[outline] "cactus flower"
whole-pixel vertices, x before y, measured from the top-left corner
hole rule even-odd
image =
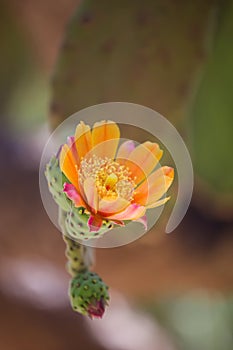
[[[83,209],[88,218],[87,223],[87,227],[90,232],[98,232],[107,224],[124,226],[127,221],[140,221],[146,228],[146,209],[153,208],[159,206],[168,201],[170,197],[164,197],[164,195],[172,183],[174,176],[174,172],[173,168],[166,166],[154,170],[162,156],[162,151],[157,143],[153,143],[148,141],[136,146],[133,141],[125,141],[119,147],[120,135],[120,131],[118,125],[111,121],[102,121],[94,124],[92,129],[83,122],[78,123],[74,137],[69,137],[67,143],[62,146],[59,162],[61,171],[65,175],[69,182],[65,182],[63,190],[66,195],[73,203],[74,207]],[[101,309],[101,302],[97,305],[97,309]]]

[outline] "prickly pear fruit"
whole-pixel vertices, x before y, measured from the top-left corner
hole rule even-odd
[[[104,312],[109,299],[108,288],[102,280],[95,272],[86,271],[81,273],[74,277],[70,283],[69,293],[72,307],[74,310],[84,315],[87,315],[91,318],[98,317],[96,318],[101,318]]]
[[[186,115],[188,104],[196,87],[196,76],[206,59],[207,53],[207,34],[211,35],[210,26],[213,22],[215,2],[211,0],[205,1],[199,0],[195,1],[133,0],[83,0],[80,5],[76,14],[72,17],[58,59],[52,81],[51,124],[56,127],[68,116],[86,107],[104,102],[115,101],[126,101],[144,105],[152,108],[160,112],[177,125],[182,122]]]
[[[77,239],[86,240],[92,238],[97,238],[99,237],[108,231],[112,228],[113,228],[113,224],[107,221],[104,222],[102,226],[99,230],[98,232],[91,232],[88,226],[88,223],[89,215],[85,213],[85,212],[84,208],[78,208],[72,207],[71,211],[68,212],[64,215],[66,216],[65,221],[65,225],[66,231],[70,238]]]
[[[68,211],[70,210],[71,204],[67,197],[63,191],[63,188],[64,176],[60,170],[58,158],[56,156],[52,156],[48,164],[46,166],[45,175],[47,179],[48,183],[49,190],[53,197],[55,202],[60,206],[63,210]]]

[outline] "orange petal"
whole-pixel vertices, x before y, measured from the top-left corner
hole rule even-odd
[[[87,178],[84,182],[83,187],[87,203],[93,213],[96,213],[98,208],[98,194],[97,189],[95,184],[95,180],[92,178]]]
[[[118,150],[117,154],[117,158],[127,159],[132,151],[135,149],[135,145],[133,141],[132,140],[128,140],[121,144],[121,145]]]
[[[83,122],[82,121],[77,125],[75,133],[75,142],[77,151],[80,159],[83,157],[91,150],[92,146],[91,134],[90,127]]]
[[[125,210],[121,212],[107,217],[108,219],[121,220],[136,220],[144,215],[146,211],[146,208],[137,204],[133,203],[135,204],[130,204]]]
[[[74,162],[71,149],[69,148],[67,144],[64,144],[61,150],[60,155],[59,162],[61,170],[73,185],[77,188],[78,188],[78,176],[77,167]]]
[[[67,139],[67,144],[68,146],[71,150],[73,160],[76,165],[79,165],[80,161],[78,153],[76,147],[75,141],[75,137],[73,136],[69,136]]]
[[[93,151],[95,155],[102,157],[107,157],[113,159],[114,159],[118,145],[119,142],[120,132],[119,128],[116,123],[115,123],[111,121],[103,121],[95,123],[92,132],[92,139]]]
[[[119,197],[115,199],[101,199],[99,202],[99,209],[100,215],[107,216],[114,214],[124,210],[128,205],[129,207],[130,202],[125,199],[121,197]]]
[[[165,194],[172,183],[174,178],[174,169],[170,167],[165,166],[160,168],[151,174],[143,183],[139,185],[134,196],[134,202],[138,203],[147,207],[150,206],[157,201]]]
[[[156,143],[152,143],[148,141],[141,144],[134,149],[130,154],[128,159],[129,160],[125,162],[125,165],[129,167],[132,174],[132,178],[136,177],[135,182],[137,184],[138,184],[145,179],[145,176],[148,176],[152,171],[158,163],[158,162],[162,156],[163,152],[159,147],[160,146]]]

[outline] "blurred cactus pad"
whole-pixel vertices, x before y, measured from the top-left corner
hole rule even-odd
[[[186,101],[192,88],[191,83],[197,70],[204,61],[206,53],[206,32],[213,14],[212,7],[212,1],[178,1],[150,0],[111,0],[83,0],[69,24],[53,77],[53,92],[51,122],[56,125],[69,115],[83,108],[99,103],[113,101],[124,101],[136,103],[151,107],[173,120],[180,118]]]
[[[229,42],[232,31],[232,21],[230,22],[230,12],[231,2],[209,0],[203,1],[133,0],[83,0],[68,25],[52,78],[52,94],[50,120],[52,128],[56,127],[65,119],[77,111],[95,104],[113,101],[131,102],[147,106],[161,113],[172,122],[186,139],[192,149],[196,174],[210,184],[210,189],[204,198],[212,198],[211,194],[216,191],[221,198],[221,208],[226,208],[225,213],[232,205],[224,194],[232,188],[232,177],[225,182],[223,166],[229,167],[229,153],[232,148],[226,147],[227,140],[224,135],[214,135],[223,127],[229,136],[229,114],[233,109],[229,96],[230,92],[225,90],[229,84],[224,79],[228,77],[232,81],[232,71],[229,66],[232,61],[232,53],[228,58],[228,51],[233,50]],[[221,92],[221,86],[217,84],[219,74],[221,74],[220,82],[224,87]],[[224,54],[220,56],[223,48]],[[202,198],[198,203],[203,203]],[[231,29],[231,33],[226,34]]]
[[[222,218],[233,218],[233,164],[232,160],[233,140],[233,1],[228,1],[219,10],[214,36],[210,53],[201,78],[193,104],[191,107],[189,125],[190,139],[194,168],[200,179],[198,183],[200,188],[203,192],[207,191],[212,194],[208,202],[204,200],[203,204],[209,206],[214,213]],[[200,200],[200,196],[196,199]]]

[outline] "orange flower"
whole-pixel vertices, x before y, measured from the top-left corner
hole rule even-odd
[[[133,141],[126,141],[119,146],[120,132],[117,124],[111,121],[102,121],[94,124],[93,129],[81,121],[77,126],[75,136],[69,138],[67,144],[63,145],[60,155],[60,168],[71,183],[64,183],[64,191],[69,199],[71,199],[76,207],[83,207],[89,215],[88,226],[90,231],[97,232],[101,227],[104,220],[108,220],[118,225],[125,225],[124,221],[141,221],[146,227],[146,218],[145,214],[147,209],[156,207],[161,205],[168,201],[170,197],[162,198],[172,183],[174,176],[174,172],[173,168],[165,166],[153,171],[161,158],[163,153],[158,144],[147,141],[142,144],[135,146]]]

